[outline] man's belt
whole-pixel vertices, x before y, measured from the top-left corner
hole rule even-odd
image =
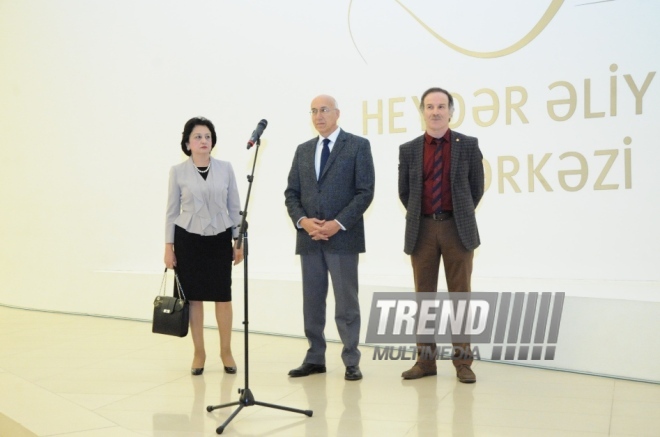
[[[452,217],[453,217],[453,211],[445,211],[445,212],[430,214],[423,214],[422,216],[426,218],[430,218],[437,221],[441,221],[446,220]]]

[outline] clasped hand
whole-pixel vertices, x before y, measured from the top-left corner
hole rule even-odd
[[[326,221],[315,218],[306,218],[301,221],[301,225],[303,228],[313,240],[327,240],[334,235],[341,229],[337,221],[333,220]]]

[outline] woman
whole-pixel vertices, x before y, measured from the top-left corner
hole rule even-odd
[[[226,373],[235,374],[237,369],[231,350],[232,307],[231,300],[231,280],[232,258],[234,266],[243,260],[243,250],[232,246],[232,240],[237,240],[240,222],[240,204],[235,176],[230,162],[213,159],[210,154],[218,139],[211,120],[199,117],[191,119],[185,124],[180,147],[190,159],[171,168],[169,176],[169,188],[166,219],[165,265],[170,269],[176,268],[182,290],[190,305],[190,326],[194,347],[194,356],[191,368],[192,375],[199,375],[203,373],[206,356],[203,335],[203,301],[215,301],[215,312],[220,338],[221,359]]]

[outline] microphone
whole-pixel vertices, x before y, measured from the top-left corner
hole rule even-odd
[[[247,149],[249,150],[260,138],[268,124],[267,120],[263,119],[258,123],[258,124],[256,128],[253,132],[250,138],[247,143]]]

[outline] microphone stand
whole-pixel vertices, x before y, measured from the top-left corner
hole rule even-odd
[[[248,207],[258,152],[260,144],[260,139],[258,139],[252,168],[252,173],[247,177],[249,184],[244,210],[241,212],[242,217],[239,235],[236,247],[240,249],[244,243],[244,319],[243,323],[244,327],[244,341],[245,373],[245,388],[238,390],[240,397],[238,401],[214,406],[210,405],[206,407],[206,411],[210,412],[216,409],[238,405],[238,407],[216,430],[216,434],[222,434],[224,430],[229,423],[244,407],[248,407],[256,405],[298,413],[311,417],[313,414],[313,410],[303,410],[261,402],[255,399],[249,387],[249,376],[248,319],[248,249],[247,218]]]

